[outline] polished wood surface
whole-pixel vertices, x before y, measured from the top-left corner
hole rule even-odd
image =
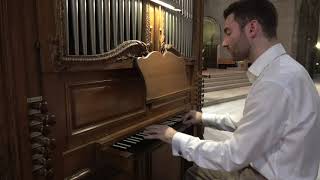
[[[147,95],[147,101],[151,101],[166,95],[170,95],[170,94],[188,90],[189,86],[187,79],[186,68],[186,64],[183,58],[176,56],[170,52],[166,52],[162,54],[158,51],[154,51],[149,54],[145,57],[138,58],[137,63],[143,75],[144,79],[146,83]]]
[[[0,108],[0,150],[0,179],[32,179],[31,170],[31,151],[29,139],[29,133],[27,117],[27,100],[28,95],[35,96],[39,91],[38,86],[28,82],[37,80],[32,73],[37,73],[31,69],[26,68],[29,64],[37,60],[35,56],[36,47],[35,44],[35,22],[34,9],[35,5],[33,0],[27,0],[22,2],[17,0],[4,0],[0,2],[0,77],[0,94],[1,99]]]

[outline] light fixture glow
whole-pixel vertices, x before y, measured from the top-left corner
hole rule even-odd
[[[172,10],[180,12],[182,10],[178,9],[177,9],[173,6],[165,2],[158,0],[150,0],[153,2],[159,5],[167,8]]]
[[[320,49],[320,42],[317,42],[316,47],[318,49]]]

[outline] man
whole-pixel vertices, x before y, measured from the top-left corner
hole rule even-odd
[[[249,59],[253,63],[248,71],[249,80],[253,83],[246,100],[242,119],[237,123],[233,123],[230,118],[216,115],[209,116],[196,111],[192,111],[186,115],[184,122],[193,124],[202,123],[208,126],[217,126],[221,129],[234,131],[230,139],[220,142],[209,140],[204,140],[178,132],[169,127],[157,125],[146,128],[145,133],[147,139],[159,139],[172,144],[173,155],[182,157],[197,164],[200,168],[193,167],[187,176],[196,179],[261,179],[265,178],[275,180],[303,180],[316,178],[319,165],[320,145],[318,139],[320,135],[320,119],[319,109],[320,105],[319,96],[312,80],[304,68],[287,54],[282,45],[278,43],[276,34],[277,24],[277,12],[272,3],[267,0],[241,0],[230,5],[224,12],[225,21],[224,30],[225,34],[223,46],[229,50],[235,60]],[[249,175],[244,174],[250,170]]]

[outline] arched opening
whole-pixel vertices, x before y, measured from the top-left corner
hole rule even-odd
[[[208,17],[204,17],[203,32],[203,59],[204,57],[203,65],[204,69],[209,68],[217,68],[217,47],[218,45],[221,41],[221,28],[219,24],[214,18],[210,17],[206,16]]]
[[[320,1],[316,0],[306,0],[301,2],[299,16],[298,36],[297,51],[297,60],[306,68],[312,78],[318,71],[318,67],[317,62],[320,54],[319,49],[316,48],[317,41],[319,41],[319,21],[320,5]]]

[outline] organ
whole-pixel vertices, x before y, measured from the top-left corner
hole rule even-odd
[[[1,178],[11,179],[73,179],[149,180],[166,179],[171,180],[182,179],[185,171],[191,164],[182,159],[171,155],[171,146],[155,140],[144,140],[142,132],[145,127],[152,124],[166,124],[180,131],[194,135],[199,135],[199,128],[186,126],[181,123],[182,116],[191,109],[201,109],[201,67],[200,62],[201,30],[203,1],[181,0],[171,0],[183,11],[179,13],[162,8],[148,0],[67,0],[45,1],[28,0],[28,6],[13,6],[20,2],[16,0],[5,1],[9,4],[0,8],[8,10],[1,14],[15,22],[29,22],[10,24],[2,18],[0,27],[5,30],[1,38],[14,35],[9,30],[16,29],[15,37],[21,37],[23,43],[16,41],[7,41],[15,45],[10,47],[2,41],[1,45],[7,53],[19,56],[11,61],[10,56],[2,51],[1,56],[6,64],[11,66],[12,70],[1,72],[8,78],[13,77],[18,84],[5,83],[5,87],[21,87],[14,90],[16,109],[7,107],[13,117],[2,132],[6,138],[12,140],[12,145],[8,145],[8,152],[0,150],[0,161],[10,169],[0,166]],[[164,44],[171,44],[170,49],[160,52],[160,35],[166,36]],[[18,19],[16,8],[26,15]],[[1,111],[1,118],[10,116]],[[9,93],[1,90],[1,96]],[[8,141],[0,139],[0,143]],[[156,12],[161,13],[161,19]],[[4,108],[4,104],[0,104]]]

